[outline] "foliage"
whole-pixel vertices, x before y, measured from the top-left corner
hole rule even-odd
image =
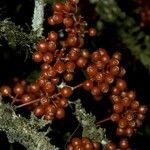
[[[33,115],[32,114],[30,119],[27,119],[19,115],[16,115],[13,108],[8,104],[4,104],[2,101],[2,99],[0,99],[0,131],[4,131],[7,135],[8,139],[10,143],[18,142],[23,145],[29,150],[50,150],[58,150],[54,146],[50,144],[49,139],[45,134],[44,132],[40,132],[39,129],[43,128],[45,125],[49,123],[50,122],[47,122],[42,119],[38,119]]]
[[[20,53],[25,52],[27,53],[25,54],[31,53],[33,50],[34,43],[37,41],[37,37],[35,32],[31,32],[30,34],[24,32],[22,28],[20,26],[16,26],[14,22],[13,22],[8,19],[3,20],[5,21],[0,21],[0,36],[1,46],[3,46],[2,43],[3,40],[7,41],[9,46],[14,50],[18,50],[16,52]]]

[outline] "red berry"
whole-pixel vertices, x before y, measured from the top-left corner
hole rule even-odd
[[[41,69],[42,71],[47,70],[51,67],[50,66],[48,63],[44,63],[41,65]]]
[[[127,127],[125,130],[126,135],[129,137],[131,137],[133,135],[134,131],[135,130],[131,127]]]
[[[87,49],[83,49],[81,52],[81,56],[86,57],[84,58],[89,58],[90,54],[88,50]]]
[[[101,56],[99,52],[96,51],[92,53],[91,56],[92,61],[95,62],[99,61],[101,58]]]
[[[53,77],[52,79],[51,77],[51,82],[55,85],[57,85],[58,84],[60,80],[59,77]]]
[[[103,48],[99,48],[98,52],[99,52],[102,57],[104,55],[107,54],[107,51]]]
[[[59,101],[61,107],[67,107],[68,105],[68,99],[64,98],[60,98]]]
[[[56,118],[59,119],[61,119],[65,117],[65,112],[63,108],[57,108],[56,114]]]
[[[137,114],[137,119],[142,120],[146,119],[145,118],[145,115],[140,113]]]
[[[46,84],[47,80],[46,79],[41,77],[41,78],[38,79],[37,82],[38,83],[40,87],[42,87]]]
[[[136,119],[136,126],[139,127],[142,125],[142,120]]]
[[[109,85],[106,83],[101,83],[99,86],[101,92],[104,93],[108,93],[109,89]]]
[[[119,120],[118,124],[119,128],[125,128],[126,127],[128,122],[127,121],[127,120],[123,118]]]
[[[110,98],[113,104],[118,103],[122,102],[121,101],[120,97],[116,95],[111,95]]]
[[[64,79],[67,81],[72,81],[74,77],[73,73],[65,73],[64,75]]]
[[[120,67],[120,72],[118,76],[121,77],[123,77],[125,75],[126,71],[123,67]]]
[[[71,61],[77,60],[79,56],[79,49],[77,48],[72,48],[69,53],[68,56]]]
[[[111,93],[114,95],[118,95],[120,92],[120,90],[116,87],[114,87],[111,89]]]
[[[55,25],[55,23],[53,17],[48,17],[48,24],[51,25]]]
[[[132,101],[130,106],[132,110],[134,110],[138,109],[140,104],[139,103],[139,102],[135,100],[133,101]]]
[[[70,2],[65,2],[64,9],[66,12],[70,12],[72,9],[72,4],[71,6]]]
[[[63,22],[66,27],[69,27],[73,25],[73,19],[69,17],[65,17],[67,18],[64,18]]]
[[[127,92],[123,91],[120,93],[120,94],[122,98],[128,97],[127,96]]]
[[[109,74],[107,74],[106,73],[105,78],[106,83],[111,84],[114,82],[114,78],[113,75]]]
[[[52,41],[51,40],[48,44],[48,49],[50,52],[54,52],[56,49],[56,43]]]
[[[96,36],[96,29],[94,28],[90,28],[88,32],[89,32],[89,35],[93,37],[94,36]]]
[[[84,80],[83,87],[84,89],[88,91],[90,91],[93,87],[93,81],[91,80],[86,80],[85,82]]]
[[[37,92],[38,92],[39,88],[40,88],[38,84],[39,83],[32,83],[30,86],[30,91],[34,93]]]
[[[113,143],[111,142],[106,145],[106,150],[116,150],[116,145]]]
[[[115,103],[113,107],[114,112],[117,113],[122,113],[124,109],[123,104],[118,102],[119,103]]]
[[[89,65],[86,70],[88,75],[90,78],[94,77],[97,73],[97,67],[94,65]]]
[[[31,101],[32,99],[30,95],[26,94],[24,94],[23,96],[22,94],[21,101],[23,103],[27,103]]]
[[[101,94],[101,91],[99,87],[98,86],[94,86],[91,90],[91,94],[95,96],[97,96]]]
[[[2,96],[9,96],[11,93],[11,88],[8,86],[2,86],[0,90],[2,94]]]
[[[43,59],[43,54],[39,51],[33,53],[32,58],[35,62],[41,62]]]
[[[48,121],[51,120],[55,119],[54,118],[54,115],[48,114],[44,114],[44,119]]]
[[[63,22],[63,16],[61,14],[57,13],[58,14],[54,14],[53,19],[56,24],[59,24]]]
[[[49,67],[49,70],[48,68],[47,73],[48,77],[52,78],[56,77],[57,73],[54,67]]]
[[[54,42],[58,39],[58,35],[55,31],[51,31],[48,35],[48,39],[51,41],[55,41]]]
[[[120,115],[116,113],[113,113],[111,116],[111,120],[114,122],[118,122],[120,119]]]
[[[114,58],[111,58],[109,62],[109,66],[118,66],[119,64],[119,63],[118,59]]]
[[[94,78],[96,81],[100,83],[101,82],[103,82],[104,78],[103,73],[99,72],[97,73],[96,74]]]
[[[139,105],[138,112],[138,113],[145,114],[146,113],[148,109],[145,105],[141,105],[140,107]]]
[[[69,72],[74,72],[76,66],[74,62],[70,61],[68,61],[67,63],[66,61],[65,68],[66,66],[66,71]]]
[[[37,48],[40,52],[41,52],[45,53],[48,49],[48,42],[44,40],[42,40],[38,43]]]
[[[128,111],[125,115],[125,117],[128,121],[132,121],[134,118],[135,117],[133,112]]]
[[[47,82],[43,88],[44,92],[49,93],[53,93],[55,91],[55,87],[54,84],[50,83],[52,82]]]
[[[84,145],[84,149],[87,150],[93,150],[94,148],[93,143],[89,142],[91,143],[85,143]]]
[[[107,64],[108,63],[110,58],[109,55],[105,54],[106,55],[101,56],[101,61],[105,64]]]
[[[125,135],[125,129],[117,127],[116,131],[116,135],[121,136]]]
[[[45,113],[51,115],[55,115],[56,111],[57,111],[56,107],[52,104],[50,104],[46,106],[45,109]]]
[[[128,123],[130,127],[135,128],[136,126],[136,121],[134,120],[130,121]]]
[[[105,65],[102,61],[98,61],[97,60],[96,65],[99,70],[102,70],[105,66]]]
[[[58,3],[55,3],[53,7],[54,11],[59,12],[60,11],[61,13],[64,8],[64,4],[60,2],[56,2]]]
[[[119,52],[115,52],[112,56],[114,58],[120,61],[122,56],[123,55]]]
[[[87,143],[91,143],[90,139],[86,137],[82,137],[82,143],[83,145]]]
[[[76,63],[78,67],[83,68],[85,67],[87,63],[87,59],[83,57],[79,57]]]
[[[113,66],[111,67],[110,68],[110,72],[112,75],[117,76],[119,74],[120,70],[121,69],[117,66]]]
[[[13,90],[16,95],[22,95],[24,91],[24,89],[22,85],[20,84],[16,84],[18,85],[15,85]]]
[[[72,92],[73,92],[72,87],[67,86],[63,86],[65,87],[61,88],[60,92],[63,97],[67,97],[66,98],[71,96]]]
[[[44,107],[41,105],[37,106],[34,110],[34,112],[35,116],[39,117],[43,116],[44,112]]]
[[[130,106],[131,102],[131,101],[128,97],[124,97],[122,100],[123,105],[126,107]]]
[[[67,39],[67,44],[71,47],[73,47],[77,45],[77,42],[78,40],[76,36],[72,36]]]
[[[42,97],[40,101],[41,105],[45,106],[49,105],[49,99],[46,97]],[[44,109],[45,109],[45,108],[44,107]]]
[[[134,91],[131,91],[127,92],[127,95],[129,99],[134,100],[136,97],[136,93]]]
[[[125,80],[119,79],[118,81],[117,79],[116,86],[120,91],[124,91],[127,87],[127,85]]]
[[[85,42],[84,38],[80,37],[78,37],[78,46],[79,48],[83,47]]]
[[[65,64],[61,61],[60,60],[56,62],[54,66],[54,69],[60,74],[62,74],[65,70]]]
[[[70,144],[67,145],[67,150],[74,150],[74,147]]]
[[[93,142],[94,150],[100,150],[101,148],[101,147],[100,143],[96,142]]]
[[[80,145],[81,145],[81,140],[78,138],[76,137],[72,139],[71,142],[72,146],[74,147]]]
[[[43,56],[43,61],[46,63],[51,63],[53,61],[53,57],[54,58],[52,53],[48,52],[46,52]]]
[[[119,147],[123,149],[127,149],[129,146],[128,140],[126,139],[121,139],[119,143]]]

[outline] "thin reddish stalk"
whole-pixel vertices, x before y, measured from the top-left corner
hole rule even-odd
[[[110,117],[109,117],[107,118],[106,118],[102,120],[96,122],[96,125],[99,125],[108,121],[110,121]]]
[[[34,103],[39,102],[42,98],[42,97],[31,101],[27,103],[16,106],[16,109],[26,106],[27,106]],[[49,97],[49,99],[53,99],[61,95],[60,91],[59,93],[53,95]],[[72,88],[74,90],[83,86],[83,83],[79,84]]]
[[[40,101],[42,98],[37,98],[39,99],[36,99],[27,103],[22,104],[15,107],[16,109],[29,105]]]

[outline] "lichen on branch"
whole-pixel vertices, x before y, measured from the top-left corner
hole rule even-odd
[[[48,122],[45,121],[41,119],[40,120],[35,118],[35,116],[31,115],[31,119],[29,120],[21,116],[17,115],[16,114],[13,109],[9,104],[4,104],[2,101],[2,99],[0,99],[0,131],[4,131],[7,134],[8,140],[11,143],[17,142],[21,144],[27,148],[27,150],[57,150],[58,148],[54,147],[56,146],[51,145],[49,140],[50,140],[45,134],[45,132],[41,132],[38,130],[45,126]]]
[[[91,113],[87,113],[85,109],[83,107],[81,103],[81,100],[77,100],[75,103],[75,114],[78,120],[81,124],[83,128],[82,136],[84,137],[88,137],[89,138],[92,140],[100,143],[105,147],[106,145],[109,141],[106,136],[105,129],[101,128],[101,127],[96,125],[95,122],[96,124],[96,117]]]
[[[44,0],[35,0],[35,4],[33,16],[32,23],[32,31],[37,33],[37,37],[41,37],[43,32],[43,28],[44,14],[44,7],[45,5]]]

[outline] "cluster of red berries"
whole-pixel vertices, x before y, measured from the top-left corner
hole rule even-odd
[[[67,146],[67,150],[99,150],[103,149],[102,144],[98,142],[93,141],[86,137],[78,138],[79,137],[75,137],[73,138],[72,138],[70,142]],[[114,143],[113,142],[109,142],[109,143],[105,145],[105,150],[117,150],[115,149],[121,150],[119,149],[124,150],[131,150],[131,147],[130,149],[128,139],[124,138],[120,140],[118,146]]]
[[[94,97],[98,100],[102,93],[108,93],[110,85],[114,82],[114,78],[123,76],[125,72],[124,68],[119,65],[119,62],[121,58],[121,54],[117,52],[110,58],[106,50],[101,48],[94,52],[90,53],[87,49],[83,48],[84,44],[84,37],[87,33],[91,36],[95,36],[97,31],[93,28],[86,30],[86,24],[82,17],[78,15],[76,6],[76,2],[68,1],[65,3],[56,3],[53,8],[54,12],[53,16],[48,18],[48,23],[51,25],[61,24],[64,28],[64,32],[66,33],[66,38],[61,35],[65,33],[57,31],[49,31],[47,38],[41,40],[37,45],[37,51],[33,52],[32,58],[34,61],[41,64],[41,74],[35,82],[30,85],[28,85],[24,82],[17,83],[13,89],[13,95],[9,86],[1,86],[1,92],[3,96],[8,96],[14,101],[11,103],[23,103],[17,107],[20,107],[29,105],[30,109],[34,112],[37,117],[40,117],[44,115],[45,119],[50,120],[55,117],[59,119],[63,118],[65,114],[64,108],[68,106],[68,99],[76,88],[82,87],[86,90],[91,92]],[[73,87],[65,85],[57,86],[64,81],[67,82],[72,81],[74,78],[75,69],[83,69],[87,75],[88,79],[82,83]],[[71,20],[72,24],[66,24],[65,19]],[[53,20],[53,23],[50,22]]]
[[[141,25],[142,27],[146,26],[150,27],[150,1],[146,0],[135,0],[135,2],[139,5],[140,11]]]
[[[72,138],[71,142],[67,145],[67,150],[101,150],[102,148],[100,143],[96,142],[93,141],[86,137],[79,138],[75,137],[76,138]]]
[[[90,56],[88,62],[86,69],[86,74],[88,75],[88,79],[87,80],[83,82],[83,88],[88,91],[90,91],[93,96],[94,96],[95,100],[100,100],[101,95],[109,92],[111,85],[118,77],[122,77],[125,73],[125,69],[122,67],[121,67],[119,63],[121,59],[121,54],[118,52],[114,53],[110,59],[110,57],[106,51],[106,50],[101,48],[89,55]]]
[[[87,23],[84,21],[82,16],[78,14],[77,3],[76,1],[69,0],[64,3],[59,2],[54,5],[53,10],[53,14],[52,16],[48,18],[48,24],[50,25],[54,25],[61,24],[65,28],[64,30],[60,30],[58,33],[59,43],[60,41],[61,46],[67,48],[76,47],[80,48],[84,46],[84,39],[85,33],[89,34],[91,36],[95,36],[96,34],[96,30],[93,28],[86,30]],[[51,35],[48,36],[49,40],[53,40],[53,37],[56,41],[56,34],[54,35],[49,34]],[[65,36],[66,35],[68,36]],[[55,39],[54,37],[55,36]]]
[[[115,144],[112,142],[111,142],[106,145],[106,150],[118,150],[116,149],[121,150],[131,150],[131,147],[130,149],[128,139],[124,138],[120,140],[118,146],[119,147],[115,146],[117,145]]]
[[[145,117],[145,113],[147,112],[147,107],[144,105],[140,105],[138,101],[136,99],[136,95],[134,91],[128,91],[127,88],[127,84],[125,80],[120,79],[116,81],[116,85],[113,87],[111,92],[112,94],[110,97],[111,101],[113,105],[113,112],[111,116],[111,119],[112,121],[117,123],[118,125],[117,129],[116,130],[116,134],[120,136],[132,136],[135,131],[136,131],[137,127],[141,126],[142,122]]]
[[[78,67],[83,69],[88,62],[89,51],[85,49],[81,49],[84,44],[84,38],[85,34],[89,34],[89,36],[95,36],[97,31],[93,28],[86,30],[87,23],[82,18],[78,13],[76,0],[69,0],[64,3],[59,2],[54,4],[53,9],[54,11],[53,16],[48,18],[48,25],[55,25],[60,24],[63,30],[55,31],[49,31],[47,38],[43,39],[39,41],[36,47],[37,51],[33,52],[32,58],[35,62],[40,63],[41,67],[41,72],[37,80],[29,85],[27,85],[25,81],[18,82],[14,85],[13,90],[8,86],[2,86],[1,89],[2,96],[9,96],[12,100],[12,104],[19,105],[15,108],[20,108],[25,106],[32,110],[37,117],[42,117],[43,115],[45,119],[50,120],[54,118],[62,119],[65,115],[65,108],[68,104],[68,99],[76,88],[81,86],[78,85],[74,87],[69,86],[65,84],[60,84],[62,83],[72,81],[74,78],[75,69]]]
[[[110,118],[113,122],[116,122],[118,126],[116,132],[117,135],[122,136],[131,136],[141,124],[142,121],[147,110],[147,106],[140,105],[136,99],[134,91],[127,91],[127,84],[122,78],[125,74],[125,69],[120,64],[121,56],[120,52],[116,52],[110,57],[105,49],[101,48],[91,53],[84,46],[85,40],[84,38],[86,34],[92,37],[96,35],[96,30],[93,28],[87,29],[87,23],[83,19],[83,17],[79,15],[76,0],[68,0],[64,3],[60,2],[55,3],[53,7],[53,15],[48,18],[48,25],[59,25],[58,28],[63,27],[59,30],[49,32],[46,38],[39,41],[36,47],[37,51],[34,52],[32,56],[33,61],[40,64],[41,70],[39,77],[34,82],[29,85],[24,81],[16,82],[13,88],[4,85],[0,89],[2,96],[7,96],[11,98],[13,104],[17,105],[16,108],[20,108],[25,106],[33,112],[38,118],[43,116],[47,120],[53,120],[54,118],[61,119],[65,117],[65,109],[68,105],[69,98],[72,94],[74,90],[81,87],[92,94],[97,101],[100,100],[101,95],[105,93],[111,92],[110,98],[113,105],[113,113]],[[95,150],[101,149],[101,144],[94,142],[87,138],[73,138],[71,142],[68,146],[68,150],[80,149]],[[82,70],[86,75],[87,79],[78,85],[72,86],[66,84],[73,80],[76,70]],[[119,144],[120,149],[128,149],[129,145],[127,139],[122,139]],[[115,150],[116,146],[112,143],[107,144],[107,150]],[[111,86],[115,84],[115,86]]]

